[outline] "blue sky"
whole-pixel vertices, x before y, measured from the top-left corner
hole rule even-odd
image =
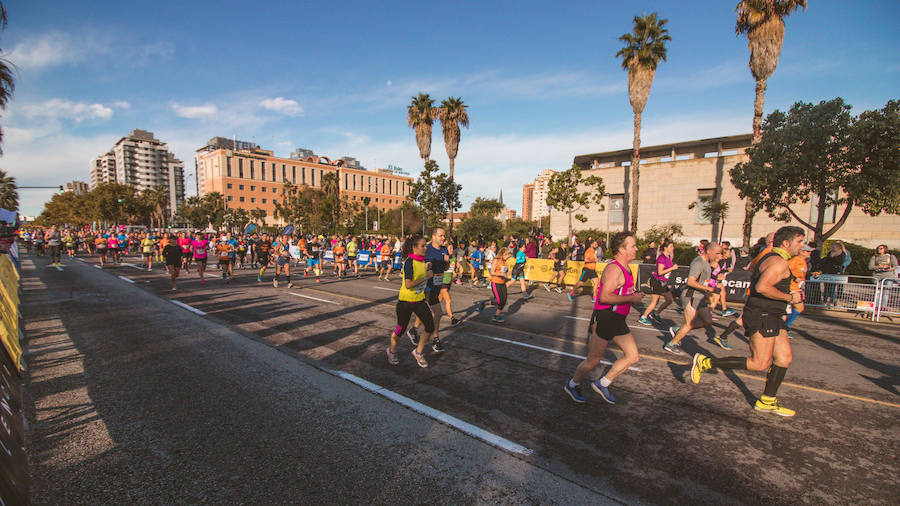
[[[734,1],[534,2],[167,2],[6,0],[9,24],[0,37],[3,56],[18,67],[15,97],[0,117],[4,135],[1,166],[23,186],[59,185],[72,180],[89,181],[89,160],[135,128],[151,130],[185,162],[186,175],[193,173],[193,151],[215,135],[254,141],[284,157],[297,146],[331,157],[354,156],[369,168],[397,165],[416,175],[422,169],[413,132],[405,123],[405,110],[412,95],[422,91],[437,99],[460,95],[468,106],[472,126],[463,132],[455,168],[465,207],[477,196],[495,197],[502,187],[505,203],[520,211],[522,186],[544,168],[567,169],[575,155],[631,147],[632,114],[626,91],[627,76],[616,59],[620,35],[630,30],[634,14],[655,12],[667,19],[671,38],[667,61],[660,65],[643,118],[642,144],[647,145],[750,132],[754,83],[748,68],[747,39],[734,36]],[[815,102],[841,96],[858,111],[882,106],[900,90],[900,55],[896,26],[900,2],[810,0],[808,10],[790,15],[779,65],[768,84],[765,114],[799,100]],[[40,190],[20,191],[22,214],[39,214],[50,193]],[[444,171],[448,165],[440,129],[436,123],[431,154]]]

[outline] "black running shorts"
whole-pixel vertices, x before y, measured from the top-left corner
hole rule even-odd
[[[656,278],[651,276],[649,282],[651,290],[650,294],[658,295],[662,295],[670,291],[669,287],[665,284]]]
[[[609,341],[617,336],[629,334],[630,330],[627,325],[625,316],[614,312],[610,309],[604,309],[602,310],[594,310],[592,316],[590,325],[593,325],[595,334],[602,339]]]
[[[745,335],[749,337],[758,332],[765,338],[771,338],[777,336],[782,329],[787,331],[787,326],[782,313],[778,312],[772,312],[760,309],[748,304],[745,307],[742,317]]]

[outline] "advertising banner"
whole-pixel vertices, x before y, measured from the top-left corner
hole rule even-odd
[[[726,274],[725,279],[721,282],[726,288],[726,300],[730,302],[744,302],[746,299],[747,291],[749,287],[751,274],[749,271],[740,270]],[[688,266],[680,266],[670,273],[667,285],[672,290],[673,294],[678,295],[685,288],[689,271]],[[640,264],[638,268],[639,281],[640,285],[647,285],[653,271],[656,267],[655,264]]]

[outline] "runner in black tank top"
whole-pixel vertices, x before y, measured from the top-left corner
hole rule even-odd
[[[695,354],[691,371],[692,382],[699,383],[702,373],[714,368],[727,369],[769,370],[763,396],[755,402],[755,409],[787,417],[794,416],[794,411],[780,406],[776,401],[776,393],[792,360],[792,352],[784,319],[788,305],[801,301],[800,292],[790,292],[791,275],[788,260],[798,254],[806,233],[799,227],[788,226],[780,228],[775,234],[773,251],[762,258],[751,279],[750,295],[744,309],[743,320],[746,335],[750,340],[751,356],[717,358]]]

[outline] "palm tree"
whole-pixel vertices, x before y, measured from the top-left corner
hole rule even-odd
[[[622,57],[622,68],[628,71],[628,86],[629,98],[634,114],[633,145],[633,153],[630,167],[626,168],[626,180],[630,169],[632,186],[630,230],[637,232],[638,213],[641,116],[649,96],[650,90],[659,60],[666,60],[666,42],[671,40],[667,29],[663,28],[667,20],[657,18],[657,12],[649,15],[643,14],[633,18],[633,31],[620,36],[619,40],[625,44],[615,57]],[[626,208],[629,193],[626,187]]]
[[[14,77],[11,64],[5,58],[0,58],[0,109],[4,109],[11,98],[15,87]],[[7,24],[7,13],[5,7],[0,1],[0,29],[4,29]],[[0,142],[2,142],[3,132],[0,128]],[[0,154],[2,154],[2,148],[0,148]],[[17,195],[16,197],[16,208],[17,206]],[[12,208],[7,209],[14,210]]]
[[[6,172],[0,169],[0,208],[12,211],[18,211],[18,195],[16,181],[14,177],[7,176]]]
[[[749,67],[756,82],[753,123],[753,145],[761,139],[761,127],[767,79],[772,75],[777,65],[782,47],[785,28],[783,18],[799,8],[806,9],[807,0],[741,0],[736,7],[737,16],[735,31],[737,35],[746,34],[749,42],[750,56]],[[743,246],[749,247],[752,231],[752,220],[757,210],[749,198],[745,204],[745,217],[743,227]]]
[[[421,156],[426,162],[430,159],[431,149],[431,145],[432,127],[435,115],[434,102],[428,94],[419,93],[418,96],[412,97],[412,102],[408,107],[407,116],[408,126],[414,128],[418,147]]]
[[[469,124],[469,117],[467,111],[468,106],[464,104],[460,97],[449,97],[441,102],[440,106],[436,111],[436,115],[441,124],[445,146],[449,160],[449,176],[452,184],[454,175],[455,159],[458,153],[458,149],[460,138],[460,126],[468,128]],[[452,233],[453,225],[453,214],[455,210],[451,204],[448,218],[450,232]]]
[[[151,220],[155,220],[157,228],[162,228],[166,223],[168,216],[170,192],[166,186],[160,185],[149,189],[143,190],[141,196],[144,204],[148,209]]]

